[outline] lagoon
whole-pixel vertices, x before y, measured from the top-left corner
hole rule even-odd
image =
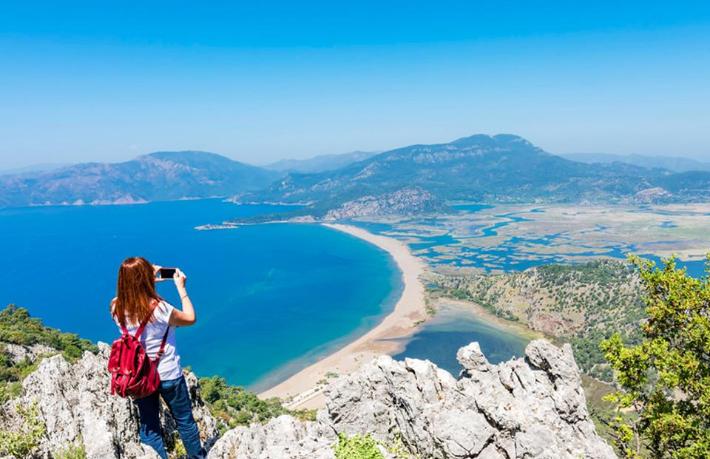
[[[432,361],[439,367],[448,371],[454,376],[458,376],[462,368],[456,359],[456,353],[458,349],[476,340],[489,362],[495,364],[517,357],[523,356],[525,347],[530,339],[493,323],[489,323],[474,312],[462,306],[442,304],[433,319],[424,324],[420,330],[410,338],[404,341],[404,346],[401,352],[392,357],[396,359],[413,358]]]

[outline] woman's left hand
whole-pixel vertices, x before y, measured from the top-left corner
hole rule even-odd
[[[173,279],[178,290],[186,288],[185,287],[185,285],[187,280],[187,276],[178,268],[176,271]]]

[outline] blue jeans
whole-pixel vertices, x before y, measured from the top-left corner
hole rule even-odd
[[[185,380],[182,375],[179,379],[161,381],[159,390],[147,397],[135,400],[140,416],[140,436],[141,442],[152,447],[162,459],[168,459],[162,435],[162,431],[159,417],[160,397],[165,401],[176,423],[181,439],[190,459],[202,459],[207,456],[202,446],[200,440],[198,428],[192,414],[191,402]]]

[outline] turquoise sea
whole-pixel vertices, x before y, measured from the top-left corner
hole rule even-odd
[[[189,277],[188,287],[198,313],[198,324],[178,331],[178,344],[184,365],[192,367],[199,375],[222,374],[230,383],[246,385],[259,390],[288,376],[370,328],[391,310],[402,289],[400,272],[389,255],[373,245],[343,233],[317,225],[281,224],[246,226],[231,230],[197,231],[193,227],[208,223],[219,223],[227,219],[274,212],[271,206],[239,206],[215,200],[159,202],[143,205],[84,207],[50,207],[0,210],[0,252],[3,256],[0,271],[0,307],[12,303],[28,308],[31,314],[41,318],[46,324],[97,341],[111,342],[118,334],[108,314],[109,301],[114,295],[117,268],[123,258],[139,254],[160,265],[181,267]],[[160,284],[159,293],[175,304],[179,304],[172,282]]]

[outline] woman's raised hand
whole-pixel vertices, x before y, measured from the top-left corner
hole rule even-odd
[[[187,276],[178,268],[175,273],[173,279],[178,290],[184,289],[187,280]]]
[[[170,324],[176,326],[188,326],[195,323],[196,319],[194,308],[186,290],[185,285],[187,277],[180,269],[176,269],[173,279],[180,295],[182,306],[182,310],[174,310],[170,319]]]

